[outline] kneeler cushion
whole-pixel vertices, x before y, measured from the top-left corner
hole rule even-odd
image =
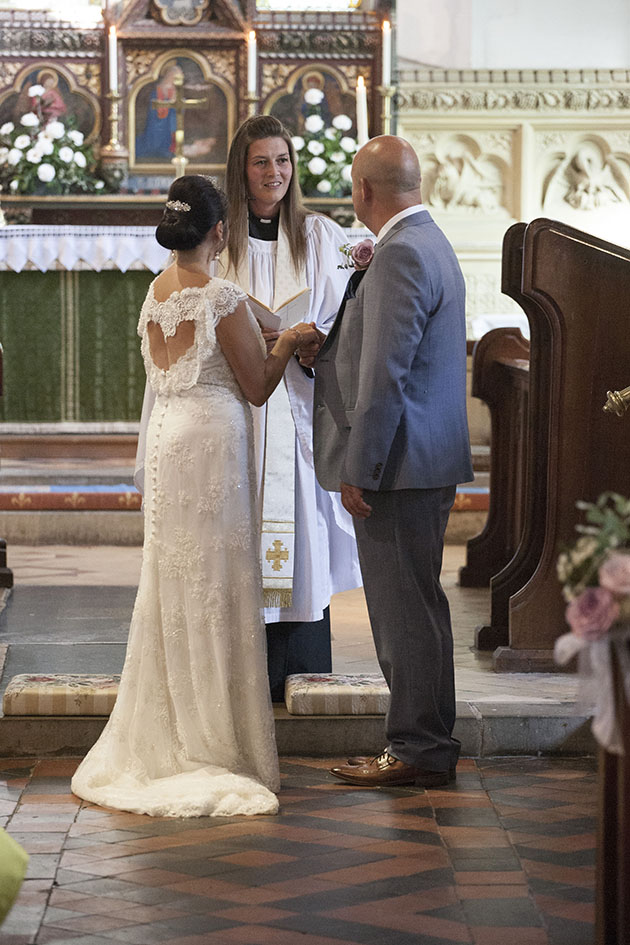
[[[378,674],[297,674],[288,676],[285,685],[285,701],[288,712],[297,715],[381,715],[386,713],[389,703],[389,690],[383,676]]]
[[[5,691],[3,701],[3,715],[34,716],[72,715],[83,716],[109,716],[118,692],[119,675],[29,674],[13,676]]]

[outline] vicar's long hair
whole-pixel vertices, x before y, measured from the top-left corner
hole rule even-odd
[[[230,225],[227,245],[228,263],[236,271],[243,255],[246,251],[249,230],[248,209],[247,156],[250,145],[256,141],[272,137],[282,138],[286,143],[293,171],[289,187],[282,201],[282,220],[287,232],[293,265],[298,272],[306,261],[306,238],[305,221],[307,214],[298,180],[297,159],[290,134],[278,119],[268,114],[250,117],[239,127],[231,143],[227,162],[226,185]]]

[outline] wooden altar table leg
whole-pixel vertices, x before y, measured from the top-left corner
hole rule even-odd
[[[9,588],[13,587],[13,572],[7,565],[7,545],[5,539],[0,539],[0,588]]]

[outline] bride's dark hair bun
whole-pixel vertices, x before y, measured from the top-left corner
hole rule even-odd
[[[185,175],[174,180],[169,189],[168,196],[162,218],[156,229],[156,240],[167,249],[183,251],[193,249],[201,243],[209,231],[217,222],[226,220],[226,199],[224,194],[216,185],[211,178],[204,175]]]

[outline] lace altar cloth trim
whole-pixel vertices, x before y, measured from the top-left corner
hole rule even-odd
[[[116,269],[123,272],[133,269],[145,269],[157,274],[168,265],[170,253],[155,241],[155,227],[121,226],[49,226],[13,225],[0,228],[0,271],[20,271],[36,269],[43,272],[53,270],[90,270],[99,271]],[[345,229],[347,240],[354,243],[373,235],[367,229]]]
[[[389,704],[389,690],[382,674],[354,674],[350,675],[330,674],[296,674],[288,677],[285,684],[285,701],[288,712],[295,715],[385,715]]]
[[[69,674],[35,675],[22,674],[13,677],[6,689],[3,698],[3,715],[20,716],[108,716],[113,708],[118,691],[120,675],[75,675]]]
[[[0,270],[19,272],[33,268],[40,271],[85,269],[97,271],[112,269],[125,272],[131,269],[146,269],[158,274],[167,265],[170,253],[155,241],[155,227],[77,226],[39,226],[18,225],[0,227]]]

